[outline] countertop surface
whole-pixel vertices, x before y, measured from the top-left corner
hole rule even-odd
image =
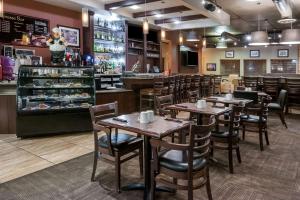
[[[134,91],[132,90],[121,88],[116,88],[118,89],[104,90],[100,90],[96,91],[97,94],[101,94],[114,93],[129,92]]]

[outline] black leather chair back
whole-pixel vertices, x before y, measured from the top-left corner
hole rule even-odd
[[[285,107],[287,99],[287,91],[285,90],[281,90],[279,94],[279,96],[277,100],[277,102],[283,110],[284,106]]]

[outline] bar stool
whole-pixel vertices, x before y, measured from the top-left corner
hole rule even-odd
[[[221,94],[221,87],[222,77],[220,76],[214,76],[213,79],[213,93],[214,95],[218,93],[219,94]]]
[[[180,102],[184,102],[185,90],[186,86],[185,79],[185,75],[180,75],[180,96],[179,94],[180,98],[179,102],[180,100]]]
[[[173,96],[173,102],[175,102],[175,76],[171,76],[167,78],[168,82],[168,94],[172,94]]]
[[[204,75],[202,78],[201,84],[202,90],[201,95],[203,96],[201,97],[209,96],[211,93],[212,84],[211,77],[210,75]]]
[[[177,75],[175,77],[175,89],[174,94],[175,92],[174,96],[175,100],[174,102],[176,103],[180,103],[180,77],[181,76]]]
[[[168,93],[168,87],[169,86],[165,85],[165,79],[163,78],[155,78],[154,81],[153,88],[149,88],[141,89],[140,92],[140,111],[149,110],[154,110],[155,108],[155,96],[167,95]]]
[[[192,77],[191,75],[186,75],[185,78],[185,89],[184,100],[187,100],[188,98],[188,92],[191,91],[191,87]]]
[[[201,89],[200,84],[201,79],[200,75],[197,74],[193,76],[192,77],[191,90],[193,91],[197,90],[199,95],[201,94],[200,87]]]

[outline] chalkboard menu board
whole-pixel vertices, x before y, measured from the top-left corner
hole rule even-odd
[[[22,38],[23,33],[25,33],[36,36],[46,36],[49,32],[49,22],[48,20],[31,17],[12,13],[9,13],[5,12],[4,14],[4,18],[0,18],[0,42],[6,43],[10,43],[14,41]]]

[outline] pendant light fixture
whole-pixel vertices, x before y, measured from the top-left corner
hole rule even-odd
[[[162,26],[161,33],[161,40],[165,40],[166,36],[166,32],[164,28]],[[164,24],[164,18],[163,20],[163,26]],[[164,13],[164,8],[162,12]]]
[[[82,26],[85,27],[89,27],[89,17],[88,8],[82,8]]]
[[[180,29],[179,38],[179,44],[182,45],[183,43],[183,36],[181,31]],[[181,15],[180,17],[180,23],[181,21]]]
[[[146,15],[146,0],[145,1],[144,6],[144,10],[145,16],[143,17],[145,17],[143,21],[143,32],[146,36],[149,32],[149,25]]]
[[[0,17],[3,18],[4,16],[4,10],[3,6],[4,4],[4,0],[0,0]]]
[[[189,32],[186,38],[186,41],[191,42],[199,42],[200,40],[197,34],[197,32],[192,30],[192,31]]]
[[[280,44],[290,44],[288,45],[296,44],[300,44],[300,29],[293,29],[292,24],[291,22],[291,29],[289,29],[283,30],[281,35],[282,35],[280,42]]]
[[[248,44],[251,46],[262,46],[269,45],[269,42],[268,35],[267,31],[261,31],[260,28],[260,20],[258,15],[258,31],[252,32],[251,35],[251,42]]]
[[[165,40],[166,36],[166,32],[164,28],[162,28],[161,31],[161,40]]]
[[[202,42],[202,47],[205,48],[206,48],[207,44],[207,41],[205,37],[205,26],[204,28],[204,32]]]

